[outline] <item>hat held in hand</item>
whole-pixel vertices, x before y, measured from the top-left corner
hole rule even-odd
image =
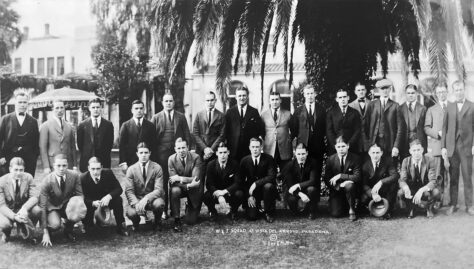
[[[65,212],[68,219],[69,220],[73,222],[78,222],[80,221],[86,216],[87,210],[83,197],[79,196],[75,196],[71,198],[70,199],[66,207]]]
[[[388,200],[384,198],[382,198],[381,201],[377,202],[376,202],[373,200],[371,200],[368,207],[371,214],[376,217],[381,217],[385,215],[387,213],[389,206]]]

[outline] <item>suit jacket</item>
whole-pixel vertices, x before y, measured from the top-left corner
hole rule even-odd
[[[364,126],[367,108],[367,106],[369,102],[370,101],[366,99],[365,106],[365,108],[362,112],[362,110],[357,99],[352,102],[348,105],[358,111],[361,118],[361,132],[359,140],[358,148],[358,152],[364,152],[366,151],[365,146],[367,143],[365,140],[364,130]]]
[[[93,125],[92,120],[93,119],[89,118],[80,123],[77,129],[77,143],[80,153],[80,171],[85,172],[87,171],[88,161],[91,157],[95,156],[100,158],[102,165],[106,168],[110,168],[111,164],[111,159],[110,154],[113,146],[114,138],[114,131],[113,126],[111,122],[101,117],[100,124],[98,130],[98,141],[95,141],[94,136]],[[96,152],[96,144],[98,149]]]
[[[141,131],[138,127],[134,119],[132,118],[127,121],[123,123],[120,129],[119,140],[119,153],[120,159],[119,163],[127,162],[128,167],[134,164],[138,161],[138,157],[136,156],[137,146],[140,142],[145,142],[149,146],[152,153],[155,148],[156,135],[155,134],[155,126],[151,122],[144,118],[142,122]],[[154,160],[153,155],[152,156],[151,160]]]
[[[361,174],[360,161],[358,156],[354,154],[349,152],[346,156],[344,164],[344,168],[341,172],[341,167],[340,160],[337,153],[330,156],[327,160],[325,170],[324,180],[327,186],[333,189],[332,185],[329,183],[331,178],[341,173],[341,178],[337,181],[337,184],[347,181],[351,181],[358,185],[361,179]]]
[[[92,178],[89,171],[81,174],[80,178],[84,196],[84,201],[87,207],[92,207],[92,203],[97,200],[101,200],[105,196],[109,194],[114,199],[120,196],[123,191],[121,186],[117,179],[111,170],[107,169],[102,169],[99,183],[96,184]]]
[[[271,183],[275,184],[276,176],[277,172],[276,169],[276,165],[273,158],[269,154],[262,153],[256,171],[254,168],[254,163],[251,155],[248,155],[243,158],[240,163],[240,174],[242,178],[244,187],[247,194],[251,184],[255,183],[257,187],[261,187],[267,183]]]
[[[317,171],[322,167],[318,165],[314,159],[307,158],[306,162],[303,166],[303,170],[302,172],[300,166],[295,158],[290,162],[286,164],[282,171],[282,175],[283,181],[286,185],[286,186],[290,187],[296,184],[300,184],[301,190],[303,190],[310,186],[315,186],[319,187],[320,183],[320,178],[317,176],[321,174],[321,171]]]
[[[386,105],[384,110],[382,112],[382,105],[380,99],[377,99],[372,101],[367,105],[364,126],[364,132],[366,143],[365,150],[367,150],[370,146],[376,142],[377,137],[380,132],[384,133],[385,140],[387,144],[385,145],[381,145],[384,150],[390,148],[390,150],[394,147],[400,148],[401,142],[402,131],[398,117],[398,109],[399,105],[394,101],[389,99]],[[383,113],[385,115],[386,121],[387,126],[386,127],[387,132],[379,129],[380,125],[380,115]]]
[[[209,123],[207,110],[204,110],[197,113],[193,126],[193,134],[196,145],[196,152],[202,156],[205,148],[210,147],[215,153],[218,146],[224,139],[225,123],[224,114],[215,108],[212,113],[211,121],[210,125]]]
[[[408,131],[409,125],[408,127],[409,121],[409,109],[407,103],[403,103],[398,109],[400,125],[402,129],[402,133],[400,142],[400,146],[399,150],[402,157],[409,155],[409,143],[410,143]],[[417,139],[421,141],[422,145],[426,152],[427,145],[426,136],[424,129],[426,113],[426,107],[416,102],[415,107],[416,129],[416,133]]]
[[[443,134],[447,134],[442,138],[442,148],[446,148],[448,152],[448,157],[452,157],[455,147],[455,142],[460,143],[461,155],[464,156],[472,156],[472,147],[474,144],[474,103],[466,100],[460,112],[458,112],[457,103],[448,103],[447,108],[446,116],[443,125]],[[461,117],[460,120],[460,126],[457,126],[457,117]],[[459,137],[456,141],[457,135]]]
[[[427,156],[423,156],[421,163],[421,172],[420,172],[422,183],[423,185],[427,185],[430,189],[436,188],[436,167],[433,159]],[[414,165],[412,162],[412,157],[410,156],[403,160],[400,174],[399,183],[400,189],[407,185],[409,186],[413,184],[414,180],[413,178],[415,174]]]
[[[63,129],[53,117],[45,122],[40,126],[39,137],[39,143],[40,153],[44,169],[45,168],[53,168],[54,158],[57,154],[64,154],[67,156],[69,169],[76,166],[76,143],[75,134],[72,126],[67,121],[63,121]]]
[[[194,208],[199,208],[200,204],[201,205],[204,188],[203,170],[203,166],[201,158],[198,154],[191,152],[187,152],[185,166],[184,168],[181,161],[176,153],[170,156],[168,160],[168,164],[169,176],[171,177],[175,175],[187,177],[196,177],[200,182],[200,186],[197,188],[189,189],[188,194],[189,199],[192,204]],[[179,183],[175,183],[176,185],[180,185]],[[185,187],[185,184],[181,185]]]
[[[263,145],[263,151],[268,154],[274,157],[277,144],[279,152],[280,159],[285,160],[291,159],[293,155],[292,148],[290,132],[291,126],[293,122],[291,113],[287,110],[279,109],[276,123],[273,117],[273,113],[270,109],[264,111],[261,116],[261,118],[265,126],[265,139]]]
[[[41,208],[42,212],[42,228],[45,228],[47,225],[47,216],[48,212],[55,210],[59,210],[64,207],[73,196],[79,196],[83,197],[83,193],[80,179],[78,174],[70,170],[68,170],[65,175],[65,188],[64,192],[62,192],[54,172],[50,173],[44,178],[42,182],[40,191],[39,204]]]
[[[244,156],[250,153],[249,148],[248,150],[249,140],[253,137],[257,137],[261,136],[263,138],[265,135],[265,128],[257,109],[254,108],[247,104],[247,107],[242,124],[240,121],[240,114],[238,110],[238,106],[234,106],[227,111],[225,115],[225,137],[227,141],[227,145],[230,150],[230,154],[231,158],[235,159],[239,155]],[[239,139],[245,143],[242,145],[239,144]]]
[[[358,144],[360,140],[361,130],[361,125],[360,114],[356,110],[351,107],[347,107],[345,116],[343,117],[341,109],[337,104],[331,108],[327,113],[326,122],[326,134],[329,144],[331,152],[335,152],[335,146],[337,137],[342,136],[349,145],[351,151],[358,152],[359,148]]]
[[[293,116],[294,126],[294,135],[292,132],[292,136],[297,138],[297,143],[304,143],[308,148],[310,155],[314,158],[318,159],[323,158],[323,156],[326,151],[325,141],[326,125],[326,113],[324,109],[319,105],[315,103],[314,120],[314,128],[311,132],[309,120],[308,113],[305,105],[302,105],[296,109]]]
[[[39,153],[39,135],[38,124],[37,120],[28,114],[25,115],[25,119],[23,123],[23,127],[25,130],[25,142],[27,143],[21,145],[16,142],[16,138],[18,134],[20,126],[15,111],[2,117],[0,121],[0,158],[4,157],[8,160],[17,153],[20,147],[22,148],[22,152],[26,153],[30,156],[36,161],[36,159]]]
[[[373,165],[371,158],[368,158],[364,163],[362,167],[361,174],[363,186],[364,191],[371,190],[375,184],[381,181],[383,185],[392,184],[398,182],[399,177],[400,177],[398,173],[396,168],[390,158],[383,156],[380,160],[377,170]]]
[[[240,175],[239,169],[239,165],[236,161],[229,158],[224,169],[221,168],[218,159],[211,160],[207,166],[206,173],[206,186],[208,191],[212,193],[217,190],[221,190],[225,189],[231,194],[242,187],[242,181]]]
[[[16,212],[14,212],[15,200],[15,195],[14,184],[11,173],[5,175],[0,178],[0,214],[2,214],[9,219],[13,220]],[[32,209],[38,202],[38,192],[33,177],[27,173],[23,173],[20,177],[20,199],[19,203],[22,207],[28,211]]]
[[[138,162],[129,167],[126,174],[126,181],[125,194],[127,198],[128,204],[132,206],[138,203],[141,199],[145,198],[150,202],[158,198],[164,198],[164,190],[163,186],[164,182],[163,175],[163,171],[160,165],[152,161],[149,161],[148,168],[146,172],[146,178],[143,178],[142,170],[142,166],[140,162]]]
[[[440,104],[436,104],[427,110],[425,119],[424,130],[427,136],[427,153],[431,156],[441,156],[441,138],[439,135],[439,131],[442,131],[443,125],[443,121],[446,113],[443,109]]]

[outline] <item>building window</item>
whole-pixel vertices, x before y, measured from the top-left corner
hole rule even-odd
[[[71,57],[71,72],[74,73],[75,71],[75,58],[73,57]]]
[[[35,73],[34,64],[34,58],[30,58],[30,74],[34,74]]]
[[[44,58],[38,58],[37,63],[37,74],[43,76],[44,76],[44,72],[45,64]]]
[[[54,58],[52,57],[48,57],[47,60],[47,76],[54,76]]]
[[[21,73],[21,58],[15,58],[14,63],[14,69],[15,73]]]
[[[237,104],[236,97],[236,90],[241,87],[244,86],[245,86],[243,82],[238,80],[232,80],[230,83],[230,87],[228,92],[228,96],[227,100],[228,100],[229,107],[232,107],[236,105]]]
[[[57,57],[57,75],[59,76],[64,75],[65,72],[64,67],[64,57]]]

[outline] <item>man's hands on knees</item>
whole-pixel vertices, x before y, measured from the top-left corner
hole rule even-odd
[[[145,208],[148,202],[148,200],[144,198],[142,199],[136,204],[135,205],[135,210],[136,210],[138,214],[144,214],[145,212]]]
[[[43,235],[42,242],[41,242],[44,247],[52,246],[52,244],[50,238],[49,231],[46,229],[44,229],[44,233]]]

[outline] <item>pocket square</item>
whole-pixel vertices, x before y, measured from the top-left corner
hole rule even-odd
[[[230,174],[232,175],[229,175],[229,178],[234,176],[234,174]]]

